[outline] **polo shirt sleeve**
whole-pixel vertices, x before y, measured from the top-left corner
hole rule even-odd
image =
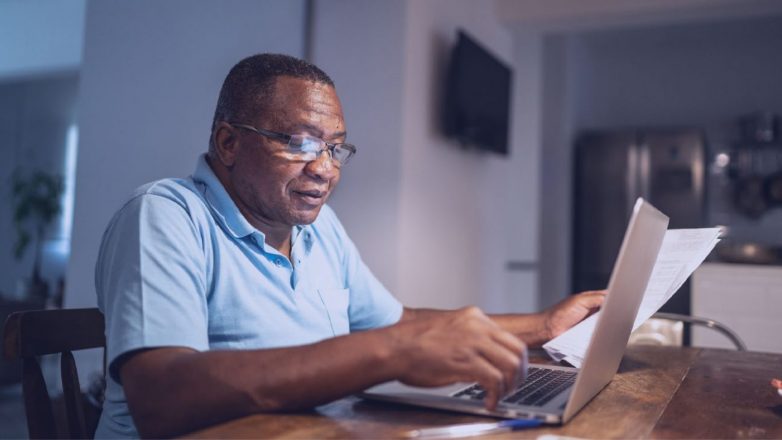
[[[112,377],[119,382],[116,360],[122,355],[138,349],[169,346],[186,347],[201,351],[208,349],[208,329],[206,260],[202,236],[189,215],[184,202],[173,197],[146,193],[133,198],[115,216],[104,235],[96,267],[96,283],[99,305],[106,318],[107,356]]]
[[[333,224],[342,248],[342,264],[346,281],[346,286],[349,290],[349,306],[348,311],[351,331],[367,330],[387,326],[397,323],[402,316],[403,306],[382,284],[373,274],[361,258],[358,250],[331,209],[324,207]]]

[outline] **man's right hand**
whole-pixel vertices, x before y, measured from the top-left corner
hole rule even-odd
[[[499,399],[512,390],[526,375],[525,355],[526,347],[522,341],[512,334],[502,329],[477,307],[468,307],[456,311],[427,313],[425,317],[408,319],[388,329],[394,337],[394,356],[400,363],[399,380],[409,385],[433,387],[446,385],[457,382],[478,382],[486,391],[485,401],[487,409],[494,410]]]

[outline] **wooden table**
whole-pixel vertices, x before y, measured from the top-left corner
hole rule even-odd
[[[566,425],[491,435],[490,438],[535,438],[543,434],[591,438],[782,438],[782,398],[770,385],[771,378],[782,376],[782,354],[776,354],[709,349],[637,346],[629,348],[613,381]],[[399,438],[412,429],[491,420],[486,418],[386,403],[371,402],[349,397],[317,408],[309,412],[255,415],[231,421],[189,434],[187,438],[287,438],[291,439],[362,438]]]

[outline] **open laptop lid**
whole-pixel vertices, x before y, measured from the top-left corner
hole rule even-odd
[[[570,419],[604,387],[609,383],[617,371],[631,332],[633,324],[649,281],[668,226],[669,219],[645,200],[638,198],[634,206],[631,218],[609,281],[607,296],[601,310],[601,314],[591,338],[582,366],[563,415],[563,423]]]

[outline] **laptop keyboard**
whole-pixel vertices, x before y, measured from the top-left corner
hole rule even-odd
[[[558,395],[562,391],[571,386],[575,381],[577,373],[569,371],[530,367],[528,371],[527,379],[511,394],[500,401],[504,403],[529,406],[542,406]],[[477,383],[453,394],[452,397],[481,400],[485,397],[486,392]]]

